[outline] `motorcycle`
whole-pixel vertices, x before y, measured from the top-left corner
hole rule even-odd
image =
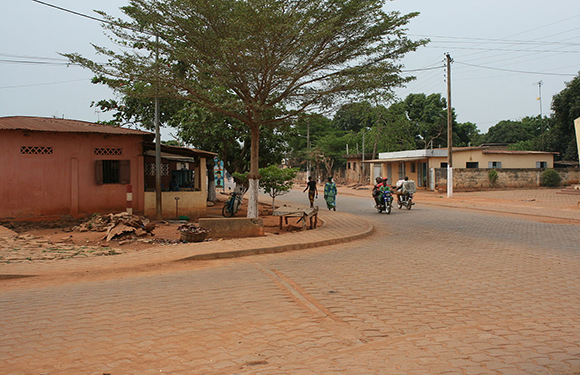
[[[413,203],[413,193],[406,193],[400,195],[400,199],[398,202],[398,208],[400,209],[405,206],[407,210],[410,210],[411,208],[415,203]]]
[[[242,196],[240,193],[234,191],[234,192],[230,193],[230,197],[226,202],[222,209],[222,215],[225,217],[231,217],[235,215],[238,211],[241,204]]]
[[[393,197],[390,191],[381,191],[380,194],[379,198],[379,202],[376,207],[379,213],[385,212],[389,215],[391,213]]]

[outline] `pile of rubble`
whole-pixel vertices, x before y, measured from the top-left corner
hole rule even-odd
[[[73,231],[85,232],[89,231],[106,232],[103,238],[106,242],[116,239],[118,240],[123,239],[136,238],[154,234],[152,233],[155,228],[155,223],[151,223],[147,218],[132,215],[126,212],[115,214],[96,214],[92,216],[90,220],[77,226],[73,227]]]

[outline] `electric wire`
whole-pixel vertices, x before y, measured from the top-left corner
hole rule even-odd
[[[82,79],[70,80],[66,81],[52,82],[40,83],[23,85],[7,86],[0,86],[0,89],[5,89],[22,88],[40,86],[45,86],[49,85],[62,84],[76,82],[80,82],[85,81],[83,82],[88,82],[92,79],[90,78],[86,78]]]
[[[455,61],[458,64],[474,67],[485,69],[493,70],[510,72],[517,73],[529,74],[542,75],[565,76],[576,76],[576,74],[564,73],[558,73],[540,72],[524,71],[520,70],[506,69],[479,65],[466,63]]]

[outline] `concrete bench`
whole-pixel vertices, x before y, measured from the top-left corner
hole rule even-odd
[[[282,229],[284,221],[287,226],[288,224],[288,219],[292,217],[297,217],[299,218],[296,223],[297,224],[301,223],[302,230],[313,229],[317,227],[318,219],[318,215],[319,207],[317,206],[313,208],[304,208],[282,207],[273,211],[273,216],[280,216],[279,228]]]
[[[264,236],[264,231],[263,220],[260,218],[245,218],[199,218],[199,225],[202,227],[210,230],[209,237],[213,238],[230,237],[249,237]]]

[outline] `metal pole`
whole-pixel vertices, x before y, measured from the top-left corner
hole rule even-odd
[[[450,198],[453,196],[453,170],[452,147],[453,143],[452,132],[452,117],[451,94],[451,64],[452,60],[449,54],[450,53],[446,53],[447,69],[447,133],[448,155],[448,162],[447,185],[447,197]]]

